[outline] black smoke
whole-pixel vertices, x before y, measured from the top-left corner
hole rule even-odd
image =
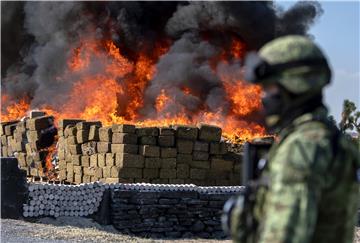
[[[208,61],[218,56],[222,49],[227,48],[233,37],[242,40],[249,49],[258,49],[264,44],[275,37],[290,34],[306,35],[310,27],[322,13],[321,6],[316,2],[299,2],[287,11],[282,10],[272,2],[143,2],[1,2],[1,46],[2,90],[15,101],[20,98],[26,96],[32,100],[32,107],[40,107],[44,104],[58,105],[66,94],[77,81],[77,77],[70,75],[63,75],[67,70],[67,61],[71,52],[79,43],[84,36],[93,36],[100,40],[112,39],[130,61],[136,60],[140,50],[151,56],[155,43],[164,39],[172,41],[169,52],[160,58],[157,64],[157,73],[145,91],[146,106],[141,111],[146,118],[154,114],[154,102],[161,89],[166,89],[170,96],[176,100],[175,104],[166,108],[168,112],[176,113],[185,108],[190,114],[199,109],[213,111],[221,107],[226,112],[228,104],[224,103],[224,90],[220,79],[212,70],[214,64]],[[229,70],[234,70],[234,65],[241,66],[240,60],[230,60]],[[183,96],[182,87],[189,87],[193,95]],[[221,71],[226,70],[226,65],[221,64]]]

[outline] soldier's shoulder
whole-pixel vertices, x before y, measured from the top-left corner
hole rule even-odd
[[[311,121],[295,126],[294,130],[290,133],[285,142],[286,143],[290,143],[290,144],[296,141],[299,143],[304,143],[313,144],[315,145],[320,143],[324,145],[326,143],[331,139],[331,135],[334,131],[328,126],[322,122],[318,121]]]

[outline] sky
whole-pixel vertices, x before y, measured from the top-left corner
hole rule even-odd
[[[327,56],[332,69],[333,75],[332,82],[325,90],[325,101],[331,113],[339,123],[341,117],[342,105],[344,99],[348,99],[354,102],[360,111],[360,42],[359,38],[360,24],[360,1],[319,1],[322,6],[324,12],[310,30],[310,34],[314,36],[315,42],[320,46]],[[294,4],[294,1],[275,1],[286,9]]]

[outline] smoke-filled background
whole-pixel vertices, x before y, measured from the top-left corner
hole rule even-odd
[[[116,75],[116,83],[121,85],[117,93],[128,92],[130,95],[118,95],[117,115],[129,120],[138,119],[145,119],[184,113],[191,117],[210,112],[228,114],[232,110],[239,116],[257,117],[253,112],[235,111],[236,100],[229,101],[229,93],[234,92],[233,88],[240,88],[244,85],[233,86],[241,76],[240,68],[243,58],[247,51],[257,49],[270,40],[278,36],[290,34],[307,35],[309,28],[323,12],[318,2],[299,2],[285,12],[273,2],[84,2],[2,2],[1,1],[1,68],[3,104],[1,113],[6,112],[8,105],[26,98],[30,109],[48,107],[73,114],[83,111],[88,103],[83,96],[90,91],[81,87],[85,76],[92,76],[102,82]],[[154,66],[149,75],[141,76],[139,72],[145,68],[139,64],[142,60]],[[67,99],[79,104],[75,108],[62,106]],[[243,98],[249,100],[253,99],[253,92],[243,92]],[[162,94],[165,98],[159,113],[159,98]],[[135,116],[126,110],[130,107],[138,112]],[[107,48],[107,52],[100,50],[98,42]],[[120,50],[121,57],[111,52]],[[77,54],[79,60],[71,61]],[[77,93],[72,90],[79,85]],[[109,71],[109,66],[117,64]],[[86,59],[86,65],[82,63]]]

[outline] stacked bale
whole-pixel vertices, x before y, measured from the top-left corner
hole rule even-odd
[[[12,157],[14,153],[11,147],[11,145],[13,141],[13,136],[16,128],[16,124],[20,121],[12,121],[8,122],[2,122],[0,125],[1,145],[1,157]]]
[[[23,205],[23,216],[26,217],[51,216],[57,217],[62,216],[85,216],[90,215],[97,211],[100,204],[105,187],[100,185],[97,183],[91,183],[89,184],[83,184],[74,186],[55,184],[33,184],[29,186],[29,198],[27,203]]]
[[[97,121],[87,121],[81,120],[67,119],[59,121],[59,132],[58,151],[59,165],[58,163],[59,171],[59,180],[78,184],[84,182],[84,183],[97,181],[103,176],[97,168],[97,143],[99,140],[99,129],[101,126],[101,122]],[[90,158],[92,159],[92,163],[90,163]]]
[[[59,167],[59,176],[60,180],[76,184],[97,181],[97,180],[108,183],[134,183],[141,182],[167,184],[176,184],[191,183],[199,185],[238,185],[240,181],[240,164],[241,160],[228,157],[226,146],[221,140],[221,128],[214,126],[203,124],[196,126],[148,127],[137,127],[127,124],[118,124],[102,127],[100,122],[87,122],[80,120],[62,120],[59,124],[59,141],[58,145]]]
[[[53,145],[57,131],[54,125],[54,116],[41,116],[26,120],[26,132],[27,142],[25,146],[26,150],[26,162],[25,162],[29,169],[30,176],[37,177],[43,177],[46,170],[45,160],[48,153],[47,148]],[[19,163],[21,163],[20,160],[19,158]]]
[[[1,140],[2,147],[1,152],[1,157],[16,157],[20,168],[26,171],[28,176],[40,177],[44,176],[45,168],[45,159],[48,152],[48,148],[53,145],[55,140],[56,130],[54,126],[54,119],[52,116],[37,116],[32,114],[32,118],[27,118],[20,121],[3,122],[0,126]],[[44,114],[45,113],[37,112],[38,115]]]

